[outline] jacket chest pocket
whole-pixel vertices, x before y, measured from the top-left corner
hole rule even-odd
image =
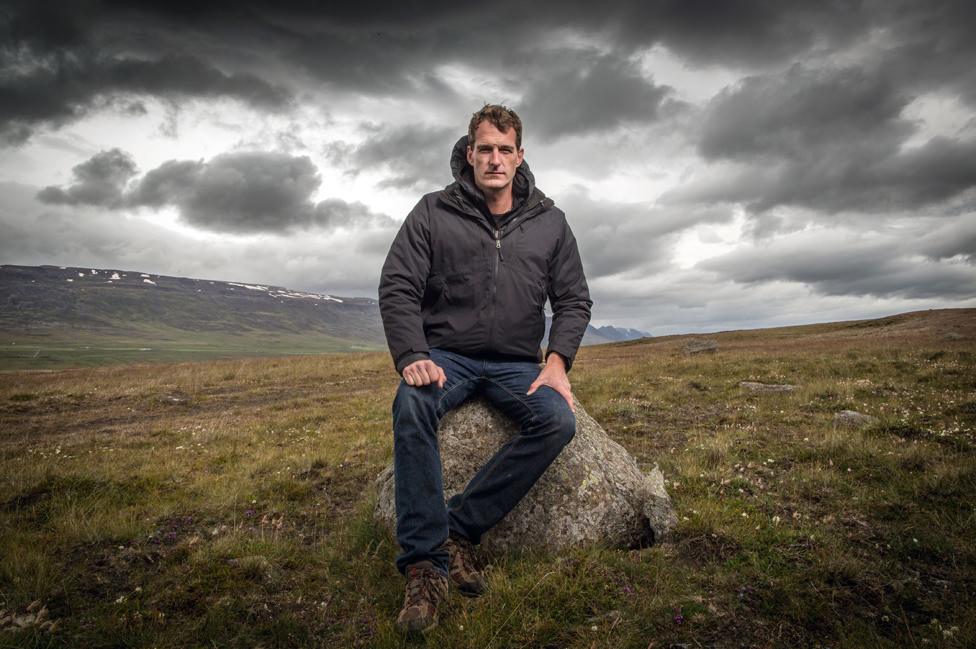
[[[469,306],[474,305],[475,299],[475,284],[472,272],[455,273],[443,278],[443,292],[444,298],[448,304],[455,306]]]

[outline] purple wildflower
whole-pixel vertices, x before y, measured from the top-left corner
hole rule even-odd
[[[674,624],[680,625],[684,623],[685,619],[682,613],[681,607],[676,607],[672,610],[674,611],[673,620]]]

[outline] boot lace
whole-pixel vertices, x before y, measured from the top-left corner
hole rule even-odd
[[[405,592],[405,607],[417,606],[423,603],[424,601],[433,602],[435,598],[434,587],[434,581],[435,577],[432,570],[423,568],[411,569]]]
[[[448,542],[455,546],[455,551],[450,553],[454,569],[463,574],[477,573],[477,570],[473,562],[474,545],[466,539],[459,537],[450,537]]]

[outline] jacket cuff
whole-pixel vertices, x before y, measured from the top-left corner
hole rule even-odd
[[[574,357],[570,355],[559,349],[547,349],[544,360],[548,360],[549,355],[553,353],[557,353],[564,361],[565,367],[567,374],[571,368],[573,363]]]
[[[405,367],[418,360],[425,360],[430,358],[429,353],[425,352],[413,352],[405,355],[396,361],[396,370],[401,376]]]

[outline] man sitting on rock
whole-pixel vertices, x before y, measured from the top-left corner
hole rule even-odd
[[[397,369],[403,376],[393,406],[395,494],[399,554],[395,564],[407,577],[405,601],[396,623],[402,631],[426,630],[437,623],[437,607],[448,591],[448,578],[461,593],[477,597],[486,585],[472,563],[472,546],[512,510],[572,438],[576,424],[568,372],[590,317],[591,302],[576,243],[563,212],[535,186],[521,147],[522,124],[515,112],[503,106],[487,105],[472,116],[467,135],[456,143],[450,161],[455,182],[440,191],[425,195],[407,217],[393,243],[383,267],[379,290],[380,308],[387,341]],[[520,426],[520,433],[501,448],[445,506],[437,432],[440,418],[476,393],[484,396]],[[545,330],[544,305],[548,297],[553,312],[544,368],[540,346]]]

